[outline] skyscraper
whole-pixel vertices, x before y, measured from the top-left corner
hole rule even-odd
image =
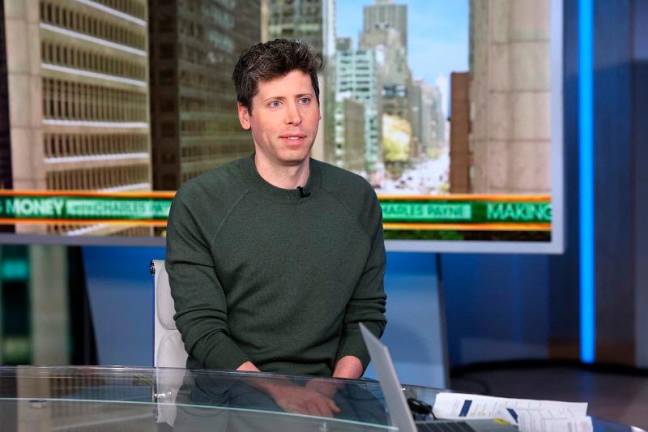
[[[390,125],[394,124],[403,125],[399,118],[404,122],[411,123],[411,102],[408,96],[408,89],[410,85],[411,75],[407,62],[407,5],[394,4],[391,0],[376,0],[375,4],[364,7],[364,15],[363,30],[360,35],[360,46],[362,50],[375,52],[381,83],[381,114],[394,117],[394,119],[381,118],[381,121],[387,121],[390,126],[384,123],[381,127],[383,132],[382,138],[387,140],[386,130],[395,131]],[[407,144],[412,152],[415,147],[411,145],[411,139]],[[409,125],[405,128],[411,132],[411,126]],[[389,158],[384,159],[390,163]]]
[[[422,87],[423,83],[421,80],[416,80],[412,79],[409,83],[408,90],[408,102],[410,109],[410,122],[412,130],[412,138],[411,157],[415,158],[425,153],[425,149],[426,147],[423,142],[423,121],[422,117],[423,113],[423,91]]]
[[[407,5],[399,4],[394,4],[392,0],[376,0],[375,4],[363,7],[363,33],[369,33],[376,29],[386,29],[391,28],[397,31],[400,44],[407,52],[408,43],[407,32]]]
[[[217,166],[251,153],[253,147],[250,133],[241,129],[236,112],[236,97],[231,75],[238,56],[245,49],[261,40],[261,6],[259,0],[220,1],[202,0],[173,1],[151,0],[151,100],[154,177],[155,190],[175,190],[185,181]]]
[[[297,39],[307,43],[318,53],[327,59],[334,54],[335,46],[335,0],[310,0],[306,1],[300,0],[267,0],[268,4],[268,35],[263,39],[272,40],[278,38]]]
[[[407,60],[407,54],[404,46],[402,45],[400,31],[385,25],[378,25],[362,32],[360,36],[360,48],[364,50],[375,49],[379,55],[379,61],[381,72],[381,78],[385,85],[392,86],[406,87],[410,76]]]
[[[441,92],[438,86],[433,86],[420,80],[421,96],[421,145],[424,152],[434,148],[442,148],[446,143],[446,117],[444,111]]]
[[[451,193],[467,193],[471,192],[470,176],[471,160],[471,152],[469,146],[470,122],[470,106],[469,93],[471,77],[469,73],[465,72],[453,72],[451,75],[451,96],[450,149],[450,163],[449,184]]]
[[[379,51],[382,79],[387,91],[387,99],[390,94],[405,94],[410,76],[407,60],[407,5],[395,4],[390,0],[376,0],[375,4],[363,7],[363,29],[360,35],[360,48],[366,50],[375,49]],[[400,115],[390,110],[389,114]]]
[[[340,49],[336,54],[335,64],[336,68],[336,111],[339,119],[344,99],[352,99],[364,104],[365,156],[365,170],[370,174],[380,170],[382,166],[382,138],[381,85],[375,50],[354,50],[350,48],[350,44],[339,44]]]
[[[147,0],[112,1],[36,0],[8,0],[4,2],[7,74],[12,186],[16,189],[69,189],[115,191],[138,191],[151,190],[150,138],[149,130]],[[145,234],[149,229],[96,225],[88,227],[48,227],[50,231],[99,235],[120,234]],[[47,230],[40,226],[18,225],[17,232],[42,232]]]
[[[350,98],[346,98],[337,104],[335,115],[335,150],[332,162],[341,167],[356,172],[365,172],[365,144],[366,140],[365,131],[365,108],[362,103]]]

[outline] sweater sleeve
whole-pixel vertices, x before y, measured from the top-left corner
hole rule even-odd
[[[386,296],[384,289],[385,251],[383,235],[381,208],[377,198],[372,190],[371,210],[369,214],[369,221],[371,240],[371,249],[362,274],[346,309],[343,330],[336,361],[345,356],[351,355],[360,359],[365,370],[369,362],[369,356],[362,338],[358,323],[362,323],[374,334],[378,337],[382,335],[386,322],[385,314]]]
[[[227,318],[227,304],[224,291],[218,279],[204,230],[196,217],[178,194],[174,200],[168,220],[166,264],[176,311],[175,317],[176,325],[180,332],[187,352],[204,367],[210,369],[235,369],[249,359],[230,337]]]

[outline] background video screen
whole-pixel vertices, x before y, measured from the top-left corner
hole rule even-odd
[[[65,242],[90,243],[108,239],[164,239],[167,214],[175,191],[189,179],[253,152],[251,136],[239,126],[231,74],[239,53],[253,44],[279,37],[306,41],[326,62],[320,78],[322,119],[311,156],[362,175],[374,187],[382,203],[386,240],[468,241],[549,244],[555,239],[556,216],[552,200],[556,193],[555,158],[558,125],[553,124],[560,96],[551,46],[561,44],[552,13],[554,0],[356,0],[352,1],[214,0],[90,0],[82,2],[39,0],[37,13],[4,1],[2,15],[0,117],[0,235],[55,236]]]

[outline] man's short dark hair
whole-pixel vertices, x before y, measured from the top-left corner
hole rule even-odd
[[[282,77],[295,70],[299,70],[310,76],[315,95],[319,103],[319,89],[317,75],[322,66],[322,59],[320,55],[315,55],[306,43],[296,40],[276,39],[271,41],[254,45],[242,53],[236,65],[232,76],[235,86],[237,97],[237,101],[247,108],[250,113],[252,109],[252,99],[258,91],[258,83]]]

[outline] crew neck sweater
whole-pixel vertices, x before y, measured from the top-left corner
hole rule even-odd
[[[194,178],[181,187],[174,199],[168,221],[166,261],[176,311],[175,320],[189,355],[186,367],[234,370],[246,361],[251,361],[262,371],[294,374],[331,376],[337,360],[348,355],[357,356],[365,368],[369,360],[358,326],[361,321],[376,335],[381,336],[385,325],[385,295],[383,283],[385,260],[381,210],[374,191],[362,177],[311,158],[308,182],[302,190],[280,189],[266,182],[257,172],[252,156],[227,164]]]

